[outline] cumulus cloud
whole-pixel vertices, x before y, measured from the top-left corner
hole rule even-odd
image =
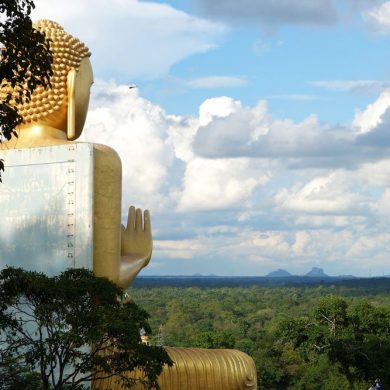
[[[167,114],[162,108],[139,96],[138,91],[113,83],[97,82],[94,91],[84,137],[85,140],[107,144],[117,150],[123,162],[125,197],[135,199],[143,204],[147,202],[158,208],[169,205],[182,211],[195,210],[222,209],[243,204],[251,198],[256,189],[267,184],[274,174],[275,166],[309,168],[315,159],[318,167],[332,168],[323,161],[327,159],[334,163],[338,158],[340,162],[352,157],[365,167],[364,163],[373,155],[381,156],[377,149],[369,148],[370,153],[364,151],[364,133],[377,134],[388,95],[382,95],[372,105],[379,108],[374,110],[370,105],[364,112],[357,115],[354,121],[355,127],[367,129],[358,133],[363,156],[356,155],[359,146],[352,137],[356,132],[341,129],[339,135],[336,129],[321,126],[313,115],[299,123],[275,118],[268,113],[266,102],[262,101],[252,108],[245,107],[239,102],[227,97],[208,99],[200,106],[198,118],[180,117]],[[342,192],[338,195],[330,189],[335,188],[342,189],[345,178],[339,173],[317,179],[299,189],[278,192],[278,201],[283,207],[299,209],[298,205],[307,208],[327,210],[334,207],[339,200],[344,204],[358,204],[357,199],[345,197]],[[328,197],[322,199],[318,188],[323,188]],[[282,202],[286,193],[289,199]],[[309,163],[304,163],[305,158],[309,158]],[[296,163],[298,159],[302,160],[301,164]]]
[[[280,209],[290,211],[313,214],[320,214],[324,215],[329,214],[352,214],[366,213],[370,198],[352,187],[353,182],[349,178],[349,173],[342,171],[333,171],[325,176],[316,177],[303,185],[298,183],[293,187],[289,189],[282,189],[278,191],[275,197],[275,201]]]
[[[360,226],[351,225],[342,229],[321,228],[290,231],[272,230],[265,231],[245,228],[233,236],[215,235],[211,237],[203,235],[190,240],[176,240],[157,243],[170,262],[175,259],[186,260],[196,257],[197,266],[191,266],[189,261],[185,261],[185,269],[190,269],[194,272],[210,273],[244,275],[262,274],[281,267],[299,275],[306,272],[314,265],[320,265],[330,274],[350,273],[360,275],[368,275],[369,271],[374,269],[374,275],[381,268],[386,266],[387,254],[390,249],[390,232],[378,232],[367,229],[362,230]],[[244,265],[243,259],[247,260]]]
[[[367,161],[384,158],[387,149],[390,145],[390,134],[387,130],[390,122],[388,111],[390,103],[389,92],[384,92],[362,112],[357,111],[351,127],[349,124],[334,126],[319,123],[315,115],[310,115],[298,123],[288,119],[280,119],[269,114],[266,101],[261,101],[253,107],[244,107],[240,102],[227,98],[208,99],[207,105],[217,112],[223,112],[223,115],[208,114],[208,120],[202,123],[194,138],[193,144],[195,153],[203,157],[212,158],[222,158],[243,157],[272,159],[277,160],[292,168],[306,169],[308,166],[320,168],[331,167],[355,167]]]
[[[167,115],[159,106],[153,104],[139,96],[137,90],[111,83],[97,81],[94,87],[91,102],[91,106],[84,131],[83,140],[108,145],[117,151],[122,160],[123,178],[123,200],[130,199],[138,205],[152,207],[159,210],[168,201],[167,194],[161,190],[167,180],[168,171],[173,159],[173,149],[166,143],[168,127],[175,124],[175,117]],[[128,205],[124,200],[124,214]]]
[[[292,247],[293,252],[298,255],[303,255],[310,240],[309,232],[305,231],[297,231],[295,234],[295,241]]]
[[[383,115],[381,116],[377,126],[374,129],[359,136],[358,140],[359,144],[365,147],[365,148],[369,147],[374,148],[382,155],[381,151],[387,151],[390,146],[390,109],[387,109]]]
[[[205,126],[211,122],[216,118],[223,118],[227,117],[231,114],[241,109],[242,106],[240,102],[229,97],[224,96],[220,97],[207,99],[200,105],[199,112],[199,122],[200,126]]]
[[[359,238],[358,236],[354,242],[350,242],[351,245],[349,249],[346,253],[346,258],[365,259],[371,259],[375,261],[382,260],[382,261],[387,257],[385,253],[389,253],[390,249],[390,234],[386,232],[387,233],[367,234],[362,234]],[[382,250],[378,251],[379,247]]]
[[[148,207],[162,211],[167,208],[183,211],[219,209],[236,206],[250,198],[254,190],[268,181],[271,175],[270,171],[266,164],[260,165],[246,158],[240,160],[234,159],[207,159],[197,157],[193,152],[192,143],[200,122],[205,123],[216,115],[224,115],[223,110],[211,110],[212,103],[201,105],[199,118],[186,118],[169,115],[160,107],[139,96],[138,91],[113,83],[97,81],[94,87],[91,103],[91,107],[83,136],[84,141],[106,144],[117,151],[122,160],[123,172],[123,215],[126,216],[127,198],[141,207]]]
[[[201,18],[191,16],[168,5],[155,2],[144,2],[137,0],[68,0],[64,2],[54,2],[50,0],[40,0],[36,10],[33,15],[34,19],[45,18],[52,19],[62,24],[66,30],[85,41],[92,51],[92,60],[96,73],[101,77],[108,74],[120,80],[128,80],[139,77],[147,77],[152,78],[167,74],[172,65],[193,54],[206,52],[216,47],[218,40],[227,30],[222,24],[211,22]]]
[[[382,93],[376,101],[368,105],[364,111],[357,111],[355,117],[353,121],[353,125],[359,134],[363,134],[367,133],[371,131],[383,123],[383,117],[390,108],[390,90]]]
[[[167,258],[184,259],[192,259],[193,257],[201,254],[207,252],[208,249],[204,242],[198,239],[188,239],[186,240],[156,240],[154,243],[154,248],[159,254],[159,256]]]
[[[221,110],[225,109],[226,115],[215,115],[198,130],[194,140],[194,149],[197,154],[210,158],[243,157],[278,158],[300,158],[310,157],[334,159],[338,155],[344,155],[351,144],[348,140],[351,136],[345,129],[322,126],[318,123],[316,116],[312,115],[300,122],[296,123],[288,119],[283,120],[275,118],[268,113],[266,101],[260,101],[254,108],[242,107],[240,103],[227,99],[222,100],[217,99],[210,101]]]
[[[187,211],[192,210],[225,209],[238,206],[250,198],[256,188],[267,183],[270,178],[271,173],[265,169],[260,169],[259,164],[255,164],[246,158],[240,159],[213,159],[193,158],[187,165],[184,177],[184,188],[180,200],[178,209]]]
[[[375,31],[384,34],[390,34],[390,1],[387,1],[376,7],[366,10],[363,15],[365,20],[369,26]]]
[[[331,274],[336,274],[340,272],[367,275],[369,270],[373,267],[385,266],[385,253],[381,251],[381,247],[388,251],[390,234],[387,232],[378,234],[375,232],[356,229],[352,226],[339,230],[324,228],[317,229],[289,231],[273,230],[264,231],[260,230],[244,229],[233,236],[198,236],[191,240],[181,240],[171,241],[161,244],[166,248],[167,256],[171,259],[189,259],[189,256],[196,256],[198,268],[190,268],[201,272],[205,269],[207,273],[217,270],[218,274],[231,274],[232,269],[235,275],[250,274],[263,274],[278,267],[284,268],[298,274],[306,272],[314,265],[320,265]],[[186,268],[191,267],[186,260]],[[370,258],[369,262],[361,260]],[[246,259],[245,265],[241,262]],[[202,257],[208,260],[202,261]]]
[[[359,178],[360,182],[365,182],[369,186],[377,188],[383,188],[390,187],[390,160],[388,156],[382,160],[374,162],[369,162],[363,165],[355,172],[355,176]]]
[[[254,0],[244,0],[239,2],[232,0],[217,0],[213,1],[203,0],[191,0],[196,6],[208,16],[220,19],[242,22],[262,23],[266,25],[283,24],[312,24],[327,25],[335,23],[337,19],[337,13],[331,0],[281,0],[277,1],[269,0],[258,1]]]
[[[365,227],[367,223],[368,219],[366,216],[342,215],[329,215],[301,214],[299,215],[295,215],[292,219],[290,215],[289,218],[293,223],[296,226],[301,228],[312,229],[346,229],[350,228],[351,226],[358,227]]]
[[[97,81],[95,85],[84,140],[106,144],[116,149],[121,156],[123,167],[123,215],[126,216],[126,207],[131,204],[152,209],[155,240],[154,255],[160,268],[155,272],[173,268],[183,273],[204,271],[220,273],[222,268],[236,274],[242,270],[236,259],[247,259],[246,271],[261,274],[282,266],[296,272],[317,264],[336,270],[339,264],[352,266],[355,273],[367,273],[367,264],[361,264],[361,259],[369,257],[378,266],[384,263],[383,251],[390,233],[387,221],[389,205],[390,166],[387,149],[364,138],[378,134],[389,122],[386,111],[366,109],[375,113],[370,116],[382,120],[372,121],[368,131],[361,133],[351,127],[342,128],[339,136],[337,129],[320,124],[313,115],[298,123],[289,120],[276,118],[269,113],[266,102],[261,102],[253,107],[244,107],[241,102],[228,97],[209,99],[200,104],[198,116],[174,116],[141,96],[137,90],[112,83]],[[330,164],[317,163],[325,156],[330,161],[339,159],[342,153],[357,161],[356,165],[334,167]],[[193,265],[180,266],[179,260],[197,259]],[[292,169],[291,161],[301,158],[300,170]],[[381,95],[372,105],[380,107],[387,95]],[[366,119],[362,116],[355,120],[356,124],[364,124]],[[263,151],[254,153],[253,145]],[[211,269],[209,263],[211,259],[215,260]],[[375,242],[377,234],[381,239]]]

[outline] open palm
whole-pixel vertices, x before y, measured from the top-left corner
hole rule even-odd
[[[120,274],[119,278],[121,287],[126,288],[136,276],[142,268],[148,264],[151,258],[152,252],[152,238],[150,216],[149,211],[145,210],[142,217],[142,210],[131,206],[129,209],[127,225],[126,229],[122,224],[121,243],[121,255]]]

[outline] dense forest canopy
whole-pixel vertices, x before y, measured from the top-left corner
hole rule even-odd
[[[152,340],[171,346],[214,348],[234,348],[244,351],[254,358],[257,367],[259,388],[282,389],[346,389],[353,388],[367,390],[373,380],[380,376],[385,389],[390,385],[390,378],[386,368],[390,366],[390,279],[369,280],[323,285],[274,287],[262,286],[205,288],[195,287],[179,287],[132,288],[129,295],[151,314]],[[341,330],[334,338],[328,324],[318,321],[318,313],[327,303],[332,311],[339,303],[342,307]],[[305,339],[294,338],[290,328],[300,326],[317,321],[317,327],[310,328],[311,333],[304,335]],[[343,345],[349,355],[357,357],[355,361],[342,361],[343,350],[335,350],[336,345]],[[325,347],[318,354],[312,344],[317,336]],[[366,353],[370,353],[370,364],[365,364]],[[333,348],[327,345],[327,341],[332,342]],[[362,345],[365,349],[353,348]]]

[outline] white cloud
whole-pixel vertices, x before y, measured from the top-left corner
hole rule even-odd
[[[167,74],[172,65],[193,54],[206,52],[216,47],[218,40],[227,30],[223,25],[192,16],[168,5],[154,2],[142,2],[138,0],[69,0],[62,2],[47,0],[40,0],[33,15],[35,19],[45,18],[52,19],[62,24],[66,30],[85,41],[92,51],[91,59],[98,76],[110,75],[122,80],[129,80],[139,77],[156,77]]]
[[[320,125],[315,115],[311,115],[300,122],[296,123],[289,119],[282,120],[274,117],[267,111],[267,102],[261,101],[253,107],[243,107],[240,103],[227,98],[209,100],[214,110],[219,110],[224,115],[209,115],[207,121],[203,121],[194,139],[194,149],[196,153],[204,157],[212,158],[253,157],[281,159],[292,159],[296,165],[298,160],[310,158],[316,160],[316,164],[324,165],[337,163],[336,155],[343,160],[351,156],[353,132],[348,129]]]
[[[363,112],[357,111],[355,117],[353,121],[353,125],[359,134],[363,134],[367,133],[371,131],[377,127],[382,123],[382,118],[387,111],[389,110],[390,106],[390,90],[382,93],[376,101],[368,105],[366,109]]]
[[[122,159],[123,179],[123,206],[125,215],[128,199],[143,207],[147,206],[157,209],[162,208],[167,201],[167,194],[162,192],[162,187],[166,182],[168,173],[174,154],[172,148],[166,141],[168,127],[175,124],[175,117],[167,115],[161,108],[140,97],[137,90],[111,83],[97,81],[94,85],[90,109],[83,137],[85,141],[105,144],[116,150]]]
[[[178,118],[177,116],[175,122],[171,123],[171,124],[167,130],[168,134],[168,138],[167,141],[174,151],[176,158],[184,162],[187,162],[194,158],[194,154],[192,148],[192,143],[198,127],[199,119],[190,117],[186,118]]]
[[[293,252],[297,255],[303,255],[310,240],[310,237],[308,232],[304,231],[297,231],[295,234],[295,241],[292,247]]]
[[[263,257],[267,256],[268,257],[281,256],[285,256],[289,254],[290,250],[290,246],[286,240],[286,233],[282,232],[274,231],[270,231],[266,232],[255,232],[249,236],[252,242],[253,247],[260,252]]]
[[[180,200],[178,208],[181,211],[208,210],[225,209],[233,207],[237,207],[251,197],[252,193],[258,186],[263,185],[270,179],[270,173],[262,170],[258,167],[254,168],[254,164],[248,158],[238,159],[213,159],[193,158],[187,165],[184,177],[184,188]]]
[[[376,31],[383,34],[390,34],[390,1],[387,1],[376,7],[366,10],[363,15],[366,21],[371,28]]]
[[[198,239],[189,239],[185,240],[154,240],[154,251],[161,257],[165,258],[186,259],[190,259],[194,257],[207,251],[207,247]]]
[[[330,90],[339,91],[372,91],[379,92],[385,89],[390,87],[390,83],[382,81],[374,80],[320,80],[311,82],[312,85],[322,88]]]
[[[320,214],[324,215],[329,214],[345,214],[366,212],[366,209],[369,204],[369,197],[365,196],[354,189],[350,179],[348,173],[343,171],[334,171],[326,176],[317,177],[304,184],[297,184],[291,189],[280,189],[274,198],[279,208],[283,210],[292,211],[299,213],[303,213]]]
[[[371,264],[375,264],[375,260],[386,258],[388,259],[387,255],[390,250],[390,233],[385,233],[369,234],[365,233],[355,238],[353,242],[350,242],[351,246],[346,253],[347,258],[364,259],[370,259]]]
[[[216,118],[224,118],[237,111],[242,108],[241,102],[234,100],[229,97],[224,96],[220,97],[207,99],[200,105],[199,112],[199,122],[200,126],[205,126],[211,122]]]
[[[384,240],[390,235],[388,220],[390,173],[387,152],[381,155],[382,145],[373,145],[371,153],[362,159],[359,154],[363,149],[356,148],[353,158],[361,162],[351,169],[326,167],[313,168],[313,161],[321,157],[313,153],[310,160],[303,159],[299,170],[292,170],[283,153],[279,155],[277,151],[294,151],[294,156],[304,155],[311,140],[313,148],[327,142],[326,126],[319,125],[314,115],[299,123],[272,117],[268,111],[266,102],[261,102],[254,107],[244,107],[240,102],[228,97],[212,98],[202,103],[197,117],[171,116],[157,105],[141,97],[137,90],[115,84],[96,81],[84,140],[107,144],[116,149],[122,158],[123,170],[123,215],[128,204],[152,209],[155,243],[154,255],[159,263],[158,272],[169,273],[166,259],[177,267],[180,259],[197,259],[198,264],[191,266],[191,272],[206,272],[224,273],[228,268],[237,274],[246,269],[261,274],[281,267],[294,270],[320,265],[325,267],[325,271],[353,267],[353,273],[366,274],[368,265],[360,260],[367,258],[379,267],[384,267],[383,251],[389,246]],[[265,137],[270,137],[267,144],[271,156],[254,156],[234,157],[227,155],[225,145],[231,145],[228,137],[236,139],[235,143],[260,145]],[[217,132],[212,139],[226,154],[219,157],[208,158],[200,156],[196,147],[197,136],[206,129]],[[339,151],[324,145],[330,159],[337,158]],[[216,259],[215,268],[209,269],[209,259]],[[375,134],[383,122],[368,133],[359,135]],[[375,244],[374,240],[379,231],[381,239]],[[238,260],[247,259],[246,265],[238,264]]]
[[[247,81],[244,77],[226,76],[209,76],[207,77],[197,78],[187,82],[187,85],[192,88],[214,88],[233,87],[237,87],[245,85]]]
[[[179,211],[221,209],[238,205],[248,199],[257,187],[265,184],[269,179],[271,174],[266,164],[259,165],[248,159],[207,159],[196,157],[192,149],[192,142],[201,121],[205,122],[218,115],[224,115],[225,111],[214,107],[215,101],[207,101],[201,106],[199,119],[185,118],[169,115],[160,107],[139,96],[137,90],[111,83],[97,81],[93,89],[91,105],[83,137],[84,141],[106,144],[117,151],[122,160],[123,174],[123,216],[130,201],[140,207],[149,207],[159,211],[169,208],[173,209],[178,207]],[[231,100],[221,100],[228,103],[225,109],[235,109]]]
[[[331,126],[319,123],[316,115],[309,115],[300,122],[296,122],[289,119],[279,119],[268,112],[266,101],[260,101],[253,107],[244,107],[240,102],[226,97],[210,99],[205,102],[202,109],[200,126],[193,138],[193,149],[196,155],[207,158],[235,158],[242,157],[270,159],[294,169],[305,169],[309,166],[313,168],[355,168],[364,163],[385,158],[390,146],[390,134],[387,130],[390,120],[390,91],[385,91],[371,104],[362,112],[357,111],[354,120],[349,124]]]
[[[383,188],[390,187],[390,159],[385,157],[384,159],[376,162],[372,162],[364,164],[359,168],[355,174],[356,177],[359,177],[360,182],[365,182],[367,186],[375,188]]]
[[[364,216],[344,215],[322,215],[304,214],[300,214],[293,217],[294,223],[297,227],[304,227],[308,229],[312,229],[327,228],[327,229],[340,228],[347,229],[352,226],[357,227],[363,227],[367,225],[368,218]],[[318,212],[322,214],[322,210]]]
[[[170,259],[189,259],[194,255],[197,259],[208,258],[204,261],[197,260],[199,267],[197,272],[203,272],[218,269],[217,273],[221,275],[229,274],[229,269],[235,269],[235,274],[263,274],[277,268],[284,268],[296,274],[301,274],[308,271],[314,264],[325,268],[325,272],[332,275],[342,273],[347,274],[368,275],[369,270],[386,269],[387,265],[386,261],[390,246],[390,232],[379,233],[372,231],[355,229],[353,225],[348,228],[335,230],[326,228],[290,231],[243,229],[233,236],[217,235],[210,236],[200,235],[190,240],[176,240],[164,242],[158,242],[158,256],[164,256]],[[224,263],[219,263],[222,258]]]
[[[239,227],[235,226],[221,225],[217,225],[207,229],[207,233],[212,234],[222,234],[237,233],[240,231]]]

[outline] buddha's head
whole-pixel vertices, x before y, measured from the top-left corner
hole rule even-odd
[[[52,66],[53,74],[50,79],[52,88],[38,87],[31,96],[31,100],[16,106],[23,119],[23,123],[20,127],[21,131],[24,126],[29,126],[34,124],[48,126],[64,131],[70,140],[78,138],[83,128],[88,110],[90,88],[93,82],[93,76],[91,64],[89,59],[90,53],[87,47],[80,41],[66,32],[59,24],[48,20],[42,20],[34,23],[34,28],[45,34],[45,38],[49,40],[50,48],[53,54],[53,62]]]

